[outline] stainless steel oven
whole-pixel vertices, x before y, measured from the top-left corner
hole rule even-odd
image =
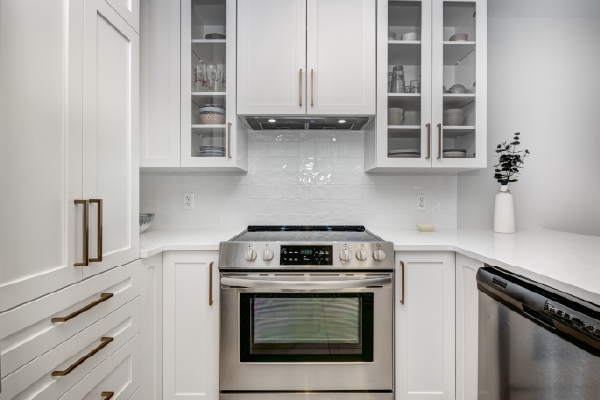
[[[321,231],[319,242],[304,241],[263,241],[233,240],[221,246],[220,285],[221,307],[220,379],[221,394],[234,398],[241,393],[270,392],[311,394],[341,392],[349,394],[361,391],[370,392],[364,398],[391,399],[393,386],[393,245],[375,236],[356,235],[360,242],[349,240],[354,236],[346,234],[343,241],[325,242]],[[258,237],[250,235],[241,235],[245,239]],[[390,258],[384,261],[386,249]]]
[[[263,272],[240,274],[226,272],[221,274],[221,384],[221,390],[248,391],[260,390],[271,391],[307,390],[307,381],[311,390],[371,390],[392,389],[393,329],[393,273]]]

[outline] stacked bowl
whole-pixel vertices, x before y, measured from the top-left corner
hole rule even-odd
[[[202,145],[199,148],[199,156],[202,157],[225,157],[225,147],[220,146]]]
[[[464,118],[464,110],[460,109],[449,109],[444,111],[443,122],[444,126],[459,126],[463,124]]]
[[[221,105],[213,104],[206,104],[200,107],[200,117],[202,124],[225,124],[225,107]]]
[[[389,108],[388,113],[388,125],[402,125],[404,121],[405,117],[405,111],[401,108]]]

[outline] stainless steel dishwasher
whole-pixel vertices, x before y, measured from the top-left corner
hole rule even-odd
[[[580,400],[600,399],[600,307],[565,293],[495,267],[487,266],[477,272],[477,283],[479,292],[479,400]]]

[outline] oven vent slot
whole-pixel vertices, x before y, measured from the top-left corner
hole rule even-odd
[[[381,288],[384,286],[366,286],[366,288]]]
[[[340,274],[310,274],[310,276],[340,276]]]
[[[238,286],[229,286],[229,288],[236,288],[245,289],[248,287]]]
[[[304,276],[304,274],[272,274],[275,276]]]

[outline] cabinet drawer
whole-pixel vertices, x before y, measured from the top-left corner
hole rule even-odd
[[[69,390],[85,376],[139,332],[139,297],[136,298],[77,334],[71,338],[2,379],[2,393],[0,393],[0,400],[16,399],[41,400],[56,400]],[[65,371],[79,360],[85,356],[90,356],[65,376],[52,376],[53,371]],[[103,342],[102,338],[114,338],[109,342]]]
[[[23,305],[0,315],[0,348],[2,352],[2,379],[32,360],[48,351],[127,303],[139,295],[139,272],[140,260],[130,264],[116,268]],[[102,293],[109,293],[114,296],[108,298],[65,322],[52,322],[53,318],[65,317],[93,304],[103,299]]]
[[[126,400],[132,397],[137,390],[140,382],[139,373],[139,333],[96,368],[88,375],[63,396],[59,400],[98,400],[106,398],[111,391],[115,394],[109,400]],[[108,393],[104,395],[101,393]]]

